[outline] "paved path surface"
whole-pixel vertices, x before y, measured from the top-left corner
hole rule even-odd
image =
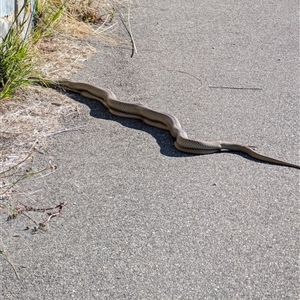
[[[59,168],[54,175],[30,183],[27,190],[36,200],[51,204],[66,200],[68,205],[62,216],[53,220],[50,231],[32,235],[15,222],[2,224],[12,236],[5,240],[21,279],[17,281],[10,265],[2,261],[4,299],[296,299],[299,288],[299,275],[297,271],[297,257],[299,253],[299,170],[260,163],[243,155],[226,153],[203,156],[184,155],[174,149],[172,140],[167,132],[145,125],[141,122],[111,116],[100,104],[72,95],[78,101],[82,112],[79,119],[71,116],[66,120],[69,126],[87,124],[83,130],[59,135],[52,138],[49,150],[37,158],[37,165],[52,160]],[[112,89],[119,98],[130,102],[138,102],[177,116],[190,137],[206,140],[230,140],[258,146],[261,153],[299,164],[299,46],[298,1],[198,1],[141,1],[132,10],[132,28],[139,53],[130,59],[130,49],[107,47],[95,44],[99,49],[98,55],[88,62],[85,70],[73,78]],[[221,87],[242,88],[238,89],[226,89]]]

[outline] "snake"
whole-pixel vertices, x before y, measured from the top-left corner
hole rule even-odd
[[[53,88],[57,88],[79,94],[87,98],[98,101],[107,108],[110,113],[116,116],[129,118],[138,119],[151,126],[159,128],[168,131],[175,140],[174,145],[176,149],[182,152],[196,155],[211,154],[224,151],[231,151],[243,153],[259,161],[272,164],[299,169],[300,169],[300,165],[294,164],[267,156],[261,154],[256,151],[254,146],[249,146],[232,142],[222,141],[202,141],[189,139],[188,135],[182,128],[179,121],[175,116],[152,109],[142,104],[131,103],[120,101],[111,90],[104,88],[100,88],[87,83],[78,82],[74,82],[67,80],[58,80],[56,81],[46,80],[39,83],[45,86]]]

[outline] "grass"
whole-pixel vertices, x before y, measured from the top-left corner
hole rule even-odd
[[[33,31],[29,33],[30,17],[26,13],[29,4],[29,0],[26,0],[20,10],[8,32],[2,40],[0,44],[0,100],[3,99],[12,97],[17,89],[21,87],[29,84],[35,81],[32,77],[36,74],[36,67],[33,58],[35,55],[32,45],[52,33],[56,25],[56,23],[63,11],[63,4],[57,5],[56,1],[54,6],[46,4],[45,0],[36,0],[34,6],[35,4],[34,22],[35,26]],[[22,19],[19,18],[23,15]]]
[[[34,177],[44,176],[40,171],[47,174],[54,171],[42,166],[40,170],[31,171],[30,167],[35,151],[42,151],[46,145],[45,137],[65,131],[78,130],[78,128],[62,128],[58,118],[63,115],[79,115],[78,106],[66,96],[59,94],[54,91],[31,86],[34,81],[33,77],[60,78],[67,78],[81,67],[81,62],[89,58],[96,51],[84,40],[85,36],[97,35],[105,43],[115,44],[120,43],[105,32],[114,30],[116,23],[113,21],[116,11],[111,4],[104,5],[104,1],[96,0],[36,0],[35,5],[34,30],[29,34],[26,16],[20,22],[15,22],[5,37],[0,42],[0,169],[0,212],[5,212],[6,215],[14,215],[15,207],[23,197],[26,204],[28,199],[18,190],[18,185],[24,180]],[[20,37],[25,31],[25,39]],[[27,10],[25,4],[22,9]]]
[[[29,76],[31,73],[33,68],[32,61],[32,54],[29,50],[29,45],[25,36],[25,39],[22,38],[21,31],[24,27],[27,21],[24,19],[19,23],[17,20],[22,12],[26,9],[26,2],[24,4],[10,29],[7,34],[2,40],[0,44],[0,99],[11,97],[16,89],[20,87],[29,83]]]
[[[33,68],[32,61],[32,56],[29,50],[28,45],[20,36],[16,28],[11,28],[9,34],[5,37],[0,45],[0,99],[7,98],[12,96],[15,90],[21,86],[28,84],[30,80],[28,78],[31,73]]]
[[[33,82],[32,77],[37,77],[39,67],[35,64],[39,62],[33,58],[38,56],[37,53],[38,47],[34,46],[40,41],[50,36],[57,30],[64,32],[68,32],[69,35],[82,37],[89,34],[96,34],[104,31],[104,24],[110,24],[114,17],[115,11],[113,7],[109,5],[104,6],[103,1],[85,0],[35,0],[34,5],[34,12],[32,20],[34,25],[33,29],[30,33],[28,19],[31,17],[26,14],[29,0],[26,0],[20,11],[7,34],[0,42],[0,101],[6,98],[11,98],[14,94],[16,90]],[[96,29],[90,25],[101,24],[100,29]],[[23,14],[23,20],[19,19]],[[103,14],[99,13],[103,10]],[[25,31],[25,39],[23,37]]]
[[[33,25],[33,29],[30,42],[34,43],[38,41],[43,38],[47,37],[51,35],[55,29],[58,23],[60,18],[64,11],[65,7],[65,1],[55,0],[35,0],[34,6]]]

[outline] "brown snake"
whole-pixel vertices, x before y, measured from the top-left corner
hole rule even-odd
[[[85,97],[99,101],[108,109],[111,114],[118,116],[129,118],[139,119],[149,125],[169,131],[172,136],[175,140],[174,144],[177,149],[182,152],[194,154],[210,154],[222,151],[221,150],[242,152],[258,160],[278,165],[300,169],[300,165],[298,165],[279,160],[257,153],[254,149],[255,147],[243,145],[225,141],[212,141],[208,142],[204,141],[198,141],[189,139],[186,133],[182,128],[177,118],[171,114],[163,113],[151,109],[143,105],[139,104],[126,103],[117,99],[113,92],[107,89],[99,88],[89,84],[77,82],[73,82],[66,80],[60,80],[58,81],[47,81],[40,83],[44,85],[55,88],[60,88],[80,94]]]

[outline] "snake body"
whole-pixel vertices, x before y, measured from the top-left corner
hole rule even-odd
[[[172,136],[175,140],[174,145],[179,151],[194,154],[210,154],[222,151],[235,151],[244,153],[258,160],[278,165],[300,169],[300,165],[293,164],[257,153],[254,149],[255,147],[224,141],[199,141],[189,139],[186,132],[182,128],[177,118],[170,114],[160,112],[149,108],[141,104],[136,104],[119,101],[113,92],[108,89],[100,88],[94,86],[86,83],[77,82],[73,82],[66,80],[61,80],[57,81],[51,81],[43,82],[43,84],[55,88],[60,88],[80,94],[85,97],[99,101],[108,109],[111,114],[122,117],[138,119],[149,125],[169,131]]]

